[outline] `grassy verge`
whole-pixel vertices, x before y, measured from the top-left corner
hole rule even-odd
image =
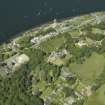
[[[82,63],[84,64],[78,64],[74,63],[70,64],[70,67],[71,71],[75,72],[78,76],[79,74],[80,79],[85,83],[88,84],[92,83],[94,79],[98,77],[102,72],[104,68],[105,61],[104,56],[98,54],[94,52],[95,53],[92,53],[91,57],[87,58],[85,62]]]

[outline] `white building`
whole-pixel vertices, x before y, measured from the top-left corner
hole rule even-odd
[[[87,45],[84,41],[82,41],[82,40],[78,42],[77,45],[80,47]]]
[[[35,44],[38,43],[39,43],[40,37],[33,37],[35,38],[31,39],[31,43]]]

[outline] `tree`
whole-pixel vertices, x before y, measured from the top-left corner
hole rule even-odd
[[[0,85],[0,105],[42,105],[44,104],[43,100],[38,97],[33,96],[32,94],[28,92],[28,88],[31,84],[31,82],[29,78],[28,78],[30,70],[29,69],[25,64],[23,67],[18,70],[15,70],[17,71],[13,74],[10,74],[12,75],[6,78],[2,79],[1,78]]]
[[[30,49],[26,49],[22,52],[24,53],[30,57],[30,61],[28,65],[29,65],[30,69],[30,70],[34,70],[35,69],[37,65],[39,65],[43,62],[45,53],[43,51],[33,48],[28,48]]]
[[[105,66],[103,71],[99,76],[99,77],[95,79],[92,86],[92,90],[95,91],[101,87],[105,82]]]

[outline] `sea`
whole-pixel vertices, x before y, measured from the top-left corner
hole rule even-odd
[[[34,27],[36,27],[42,24],[46,23],[55,19],[57,19],[57,20],[66,18],[71,17],[78,16],[83,14],[87,14],[92,12],[103,11],[105,10],[105,0],[0,0],[0,43],[3,42],[7,41],[13,37],[18,34]]]

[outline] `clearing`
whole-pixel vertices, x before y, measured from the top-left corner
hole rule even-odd
[[[94,93],[93,94],[93,95],[89,97],[87,101],[84,105],[105,105],[105,85],[104,85]]]
[[[86,59],[87,60],[82,63],[84,64],[78,64],[74,63],[70,64],[70,67],[71,71],[75,73],[79,76],[83,83],[88,85],[92,83],[93,80],[101,74],[104,68],[105,63],[105,59],[103,55],[100,55],[94,52],[93,52],[91,56],[90,57]]]
[[[65,39],[63,35],[59,36],[56,37],[43,42],[40,44],[40,48],[44,50],[44,51],[48,53],[49,52],[55,51],[59,49],[64,43]]]

